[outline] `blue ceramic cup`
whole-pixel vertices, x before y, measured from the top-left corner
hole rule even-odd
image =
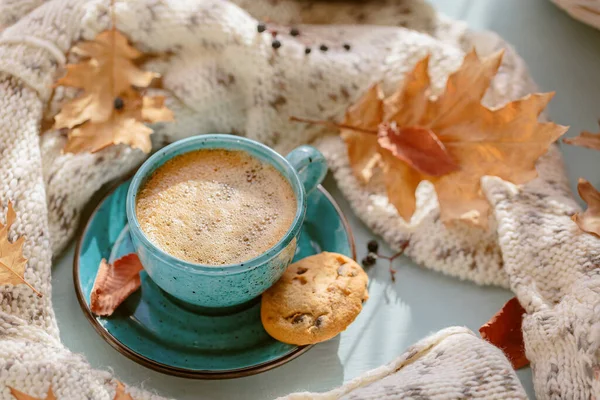
[[[221,134],[207,134],[183,139],[163,148],[149,158],[139,169],[133,178],[127,194],[126,208],[132,242],[145,269],[153,281],[166,292],[180,300],[198,306],[213,308],[234,306],[244,303],[258,296],[276,282],[281,276],[294,257],[296,245],[305,216],[307,204],[306,197],[323,179],[327,171],[326,161],[321,153],[311,146],[302,146],[295,149],[284,158],[269,147],[248,139],[236,136]],[[200,149],[219,149],[244,151],[256,158],[273,166],[288,180],[295,194],[297,205],[295,217],[289,230],[273,247],[258,257],[236,264],[213,266],[197,264],[179,259],[165,252],[152,243],[143,233],[136,217],[136,199],[138,192],[155,170],[170,159],[178,155]]]

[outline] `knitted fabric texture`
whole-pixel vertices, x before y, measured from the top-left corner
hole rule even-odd
[[[232,132],[256,139],[284,153],[302,143],[314,143],[324,152],[339,186],[358,215],[393,247],[410,237],[409,256],[426,267],[478,283],[511,287],[528,313],[523,324],[527,355],[532,362],[537,398],[587,399],[599,392],[600,299],[598,239],[580,232],[568,216],[579,209],[571,197],[558,151],[554,149],[539,163],[541,177],[520,189],[497,179],[483,179],[483,188],[493,207],[488,232],[466,226],[445,227],[439,220],[439,209],[432,185],[423,182],[417,192],[417,211],[410,222],[403,221],[388,202],[383,188],[376,183],[364,187],[355,180],[349,168],[345,146],[334,133],[288,121],[291,114],[320,119],[341,118],[345,109],[372,83],[379,80],[389,93],[418,60],[430,53],[430,72],[434,90],[441,90],[448,75],[459,66],[466,51],[475,46],[482,57],[507,45],[490,33],[471,33],[464,25],[438,17],[430,7],[418,1],[381,1],[357,4],[258,0],[233,2],[205,0],[199,2],[132,0],[115,2],[116,26],[142,51],[174,54],[147,64],[146,68],[162,73],[167,105],[175,112],[176,122],[155,125],[152,137],[155,149],[186,136],[210,132]],[[0,200],[3,210],[11,199],[18,216],[10,236],[26,235],[25,255],[29,260],[24,277],[45,295],[39,299],[24,285],[0,287],[0,394],[11,399],[7,385],[42,398],[51,384],[59,399],[83,398],[108,399],[114,395],[115,381],[106,373],[96,371],[61,345],[50,299],[50,274],[52,254],[58,254],[73,236],[81,209],[102,185],[132,171],[147,155],[123,146],[114,146],[93,154],[61,154],[66,138],[58,131],[39,133],[40,119],[51,118],[75,91],[58,87],[51,97],[51,84],[62,72],[68,50],[76,41],[92,39],[111,24],[108,0],[7,1],[0,2],[0,24],[9,26],[0,35]],[[497,350],[464,331],[443,331],[431,338],[417,359],[404,355],[395,367],[363,376],[325,397],[383,398],[384,387],[392,386],[388,397],[412,397],[454,398],[455,387],[482,398],[521,398],[525,396],[506,360]],[[535,90],[520,58],[508,47],[502,66],[483,102],[493,107]],[[255,15],[285,24],[300,25],[301,38],[281,34],[282,47],[274,51],[269,33],[257,34]],[[305,46],[317,47],[327,43],[329,51],[304,54]],[[418,368],[425,368],[433,379],[415,378]],[[431,356],[447,346],[450,359]],[[135,398],[151,398],[152,394],[132,389]],[[476,348],[479,359],[458,350]],[[350,53],[343,48],[345,41],[353,44]],[[391,26],[361,26],[366,23],[378,23]],[[327,26],[301,25],[328,22]],[[482,370],[491,377],[478,378]],[[334,24],[360,24],[340,27]]]

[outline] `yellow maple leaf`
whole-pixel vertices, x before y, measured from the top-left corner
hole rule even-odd
[[[56,400],[56,398],[53,392],[51,386],[48,390],[46,397],[42,399],[28,395],[24,393],[9,386],[9,389],[12,395],[18,400]]]
[[[410,220],[416,208],[415,190],[421,181],[426,180],[434,184],[440,205],[442,221],[463,220],[482,227],[486,227],[489,205],[480,191],[480,180],[484,175],[496,176],[516,184],[522,184],[536,177],[535,163],[548,149],[549,145],[566,132],[567,128],[556,124],[539,122],[538,118],[554,94],[533,94],[494,110],[486,108],[481,101],[501,63],[502,51],[482,61],[473,50],[466,55],[460,68],[449,76],[444,92],[435,99],[430,98],[430,80],[428,74],[428,57],[418,62],[395,93],[384,100],[379,94],[379,88],[371,88],[346,115],[341,133],[348,146],[349,159],[357,177],[366,182],[372,175],[374,165],[381,165],[389,199],[405,220]],[[397,127],[382,140],[381,124],[392,124]],[[366,132],[374,126],[379,126],[380,139],[373,142],[373,132]],[[359,120],[358,130],[351,135],[345,133]],[[375,114],[374,109],[383,117],[377,125],[375,117],[363,118]],[[393,135],[396,148],[385,145]],[[424,157],[427,152],[437,157]],[[369,121],[366,131],[363,121]],[[379,157],[379,164],[371,161]],[[395,151],[398,147],[405,152]]]
[[[76,153],[86,151],[95,152],[109,145],[123,143],[149,152],[151,148],[149,138],[152,130],[141,123],[146,122],[172,121],[173,113],[164,106],[164,96],[143,97],[136,89],[148,87],[159,74],[142,70],[134,64],[134,60],[140,58],[143,54],[128,44],[126,37],[114,28],[100,33],[94,40],[80,43],[73,47],[72,52],[85,58],[80,63],[67,65],[66,75],[57,81],[56,85],[70,86],[82,89],[82,93],[76,98],[65,104],[55,118],[54,129],[69,129],[68,141],[64,151]]]
[[[6,224],[0,224],[0,284],[10,285],[25,284],[31,288],[37,295],[41,297],[41,293],[28,283],[24,278],[24,274],[27,260],[23,255],[23,245],[26,238],[22,236],[12,242],[9,239],[9,232],[12,225],[16,219],[16,215],[11,202],[9,202],[6,217]]]
[[[122,94],[121,98],[123,102],[122,108],[113,112],[106,121],[95,123],[87,121],[71,130],[69,134],[69,139],[63,151],[75,153],[86,152],[95,152],[114,144],[126,144],[134,148],[138,148],[147,153],[151,150],[150,136],[152,129],[143,124],[143,122],[168,121],[173,119],[173,113],[164,106],[164,96],[143,97],[135,90],[129,89]]]

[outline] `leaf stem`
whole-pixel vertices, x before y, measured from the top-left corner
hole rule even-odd
[[[15,271],[10,267],[4,263],[0,261],[0,266],[1,266],[7,269],[13,274],[20,280],[35,292],[38,297],[42,297],[44,295],[37,290],[21,276]]]
[[[115,5],[115,0],[111,0],[110,4],[111,12],[111,29],[113,29],[114,31],[116,24]]]
[[[360,128],[349,125],[336,123],[335,122],[320,120],[316,120],[304,118],[294,117],[296,116],[290,116],[289,119],[294,122],[300,122],[318,125],[341,129],[346,129],[364,133],[377,135],[377,131]]]
[[[402,255],[409,244],[409,240],[405,240],[401,243],[399,251],[397,253],[390,257],[378,254],[377,253],[378,258],[382,258],[388,260],[389,262],[389,270],[391,277],[392,281],[395,282],[395,275],[397,271],[393,268],[393,260]]]

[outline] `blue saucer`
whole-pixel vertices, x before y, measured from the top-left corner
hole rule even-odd
[[[308,350],[311,346],[294,346],[279,342],[269,336],[262,327],[260,316],[260,299],[218,313],[200,310],[181,302],[162,291],[145,272],[141,273],[142,286],[123,303],[111,317],[97,317],[90,312],[90,295],[101,258],[112,261],[133,251],[128,229],[125,208],[125,200],[130,181],[126,181],[102,200],[89,219],[79,240],[74,260],[74,283],[79,302],[87,318],[102,337],[122,354],[143,365],[167,374],[192,378],[211,379],[232,378],[256,374],[282,365]],[[336,203],[323,187],[319,186],[308,198],[308,207],[294,261],[324,251],[336,252],[355,258],[354,241],[348,224]]]

